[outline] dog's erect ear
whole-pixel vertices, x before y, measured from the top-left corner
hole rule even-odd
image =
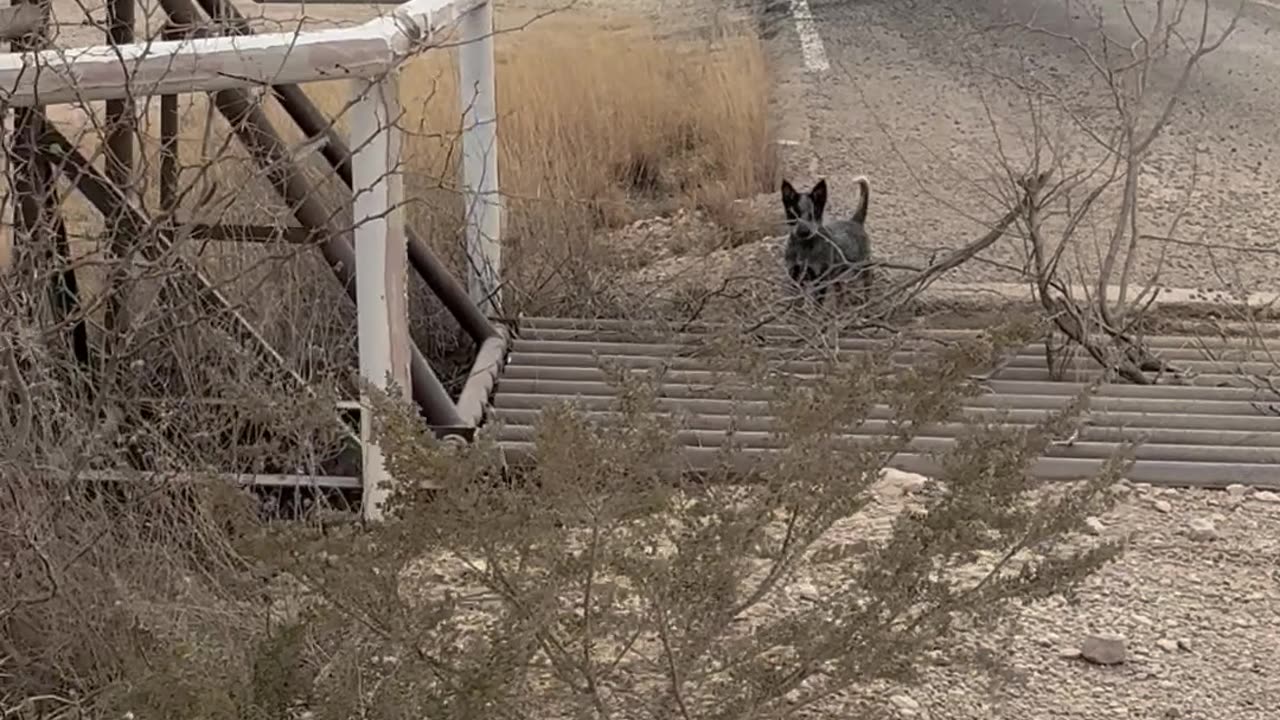
[[[798,202],[799,198],[797,191],[788,180],[783,179],[781,183],[781,196],[783,204],[788,207],[793,206]]]
[[[827,186],[825,178],[818,181],[810,192],[810,196],[814,205],[815,218],[820,218],[823,212],[827,198]]]

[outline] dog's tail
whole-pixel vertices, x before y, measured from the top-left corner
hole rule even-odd
[[[853,216],[853,220],[860,224],[865,223],[868,209],[870,190],[870,186],[869,179],[865,176],[859,176],[854,180],[860,187],[860,200],[858,208]]]

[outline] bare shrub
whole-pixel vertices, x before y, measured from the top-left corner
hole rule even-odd
[[[1163,255],[1152,242],[1175,236],[1189,209],[1183,204],[1166,226],[1156,228],[1142,189],[1147,160],[1167,129],[1201,63],[1233,35],[1244,6],[1241,2],[1222,24],[1214,26],[1212,4],[1180,0],[1158,0],[1143,11],[1125,5],[1126,31],[1135,38],[1132,42],[1108,30],[1100,10],[1096,11],[1095,31],[1085,39],[1069,38],[1093,72],[1098,96],[1106,103],[1102,112],[1073,96],[1051,78],[1033,74],[999,79],[1022,95],[1029,131],[1016,137],[1002,136],[994,121],[992,128],[999,138],[999,173],[1005,196],[1023,198],[1018,224],[1026,243],[1025,271],[1046,314],[1053,319],[1057,331],[1045,341],[1050,369],[1060,370],[1077,347],[1104,368],[1129,382],[1147,384],[1184,376],[1143,344],[1147,311],[1161,294]],[[1055,183],[1029,192],[1020,178],[1052,171]],[[1033,22],[1030,26],[1017,24],[1006,30],[1063,37]],[[1195,190],[1194,170],[1187,197]]]
[[[910,681],[921,653],[935,649],[963,659],[976,650],[962,631],[997,626],[1015,603],[1067,592],[1118,552],[1116,544],[1073,541],[1085,516],[1105,511],[1113,500],[1107,486],[1125,469],[1119,458],[1098,477],[1080,484],[1040,487],[1026,479],[1030,463],[1077,420],[1078,406],[1033,427],[973,426],[941,460],[938,491],[907,505],[883,533],[854,530],[885,464],[921,426],[953,417],[966,393],[968,375],[1027,334],[1024,327],[958,346],[911,371],[890,366],[887,350],[830,366],[813,379],[729,374],[728,381],[773,388],[781,450],[747,472],[731,458],[699,475],[681,473],[674,440],[679,420],[654,412],[655,380],[617,373],[617,422],[598,426],[567,405],[545,411],[532,465],[508,472],[489,437],[463,448],[436,442],[404,406],[381,398],[380,434],[398,484],[387,522],[371,528],[298,529],[265,537],[252,549],[293,589],[299,610],[272,632],[270,666],[294,669],[283,689],[317,717],[783,717],[830,702],[837,693],[864,689],[874,680]],[[895,410],[895,430],[867,443],[847,439],[876,403]],[[144,696],[134,693],[111,708],[149,718]],[[792,588],[799,581],[816,588],[797,601]]]

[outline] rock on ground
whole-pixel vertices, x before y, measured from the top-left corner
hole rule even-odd
[[[1057,600],[1032,604],[1020,612],[1015,633],[998,651],[1013,673],[993,687],[983,676],[944,657],[933,658],[918,686],[832,703],[814,717],[860,717],[875,705],[880,712],[940,720],[1020,720],[1141,718],[1145,719],[1272,720],[1280,703],[1280,665],[1276,661],[1280,640],[1280,505],[1250,495],[1204,490],[1170,490],[1141,486],[1128,490],[1118,506],[1098,520],[1108,533],[1131,538],[1124,556],[1085,583],[1076,606]],[[902,495],[899,483],[884,481],[877,489],[878,501],[864,524],[840,530],[852,537],[886,531],[889,517],[911,497]],[[1212,518],[1219,537],[1213,542],[1196,542],[1185,533],[1192,520]],[[1093,664],[1085,656],[1115,651],[1113,638],[1123,638],[1123,664]],[[899,694],[919,705],[904,714]],[[1166,513],[1154,508],[1156,498],[1169,506]]]

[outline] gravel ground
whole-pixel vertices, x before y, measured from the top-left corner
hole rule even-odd
[[[1011,681],[994,693],[986,678],[937,656],[917,688],[881,688],[870,698],[834,703],[815,713],[813,717],[859,717],[880,709],[892,715],[940,720],[1156,718],[1275,718],[1280,699],[1280,496],[1235,488],[1230,492],[1162,489],[1123,483],[1124,499],[1095,525],[1103,536],[1131,538],[1124,556],[1088,580],[1075,606],[1056,601],[1033,604],[1020,612],[1017,631],[1007,643],[995,638],[973,638],[1014,669]],[[880,501],[856,524],[843,527],[839,533],[861,538],[883,530],[924,479],[904,473],[893,473],[879,487]],[[1092,635],[1122,637],[1127,657],[1120,665],[1099,665],[1080,655]],[[810,579],[791,585],[793,596],[813,591]]]
[[[1017,146],[1016,128],[1028,128],[1021,95],[1007,92],[974,65],[1008,77],[1049,77],[1067,96],[1096,103],[1095,120],[1108,112],[1103,91],[1070,39],[1087,37],[1089,3],[1077,3],[1074,17],[1063,16],[1060,0],[901,0],[893,2],[809,1],[831,65],[829,72],[792,71],[788,82],[804,87],[780,109],[794,142],[786,168],[794,180],[808,184],[821,174],[830,178],[839,213],[856,203],[851,178],[862,173],[873,178],[869,226],[877,252],[886,259],[915,263],[940,247],[955,247],[982,234],[982,222],[992,222],[1004,212],[986,196],[996,150],[990,118],[1000,127],[1006,150]],[[1148,241],[1138,262],[1139,270],[1153,272],[1164,252],[1163,283],[1180,287],[1216,287],[1226,280],[1254,290],[1274,290],[1280,255],[1274,246],[1280,219],[1272,198],[1280,173],[1272,159],[1280,149],[1273,118],[1280,109],[1280,49],[1270,32],[1280,24],[1280,11],[1274,3],[1250,3],[1236,35],[1203,63],[1174,115],[1166,138],[1154,147],[1142,183],[1143,204],[1150,210],[1142,231],[1162,236],[1179,210],[1191,209],[1177,237],[1236,249],[1217,249]],[[788,2],[772,3],[768,15],[780,53],[790,52],[794,69],[799,43]],[[981,30],[1011,17],[1025,19],[1033,16],[1062,36],[1058,39],[1026,35],[983,36]],[[1013,275],[993,266],[969,265],[963,278],[1008,281]],[[1020,264],[1019,244],[1010,239],[988,253],[990,259]],[[1122,31],[1121,3],[1104,3],[1110,32]],[[1236,3],[1214,0],[1213,25],[1221,26]],[[1144,0],[1126,3],[1141,19],[1154,3]],[[1169,84],[1170,73],[1158,73],[1152,85]],[[1064,136],[1069,144],[1083,139],[1078,129]],[[1109,226],[1104,222],[1087,237],[1099,237]]]

